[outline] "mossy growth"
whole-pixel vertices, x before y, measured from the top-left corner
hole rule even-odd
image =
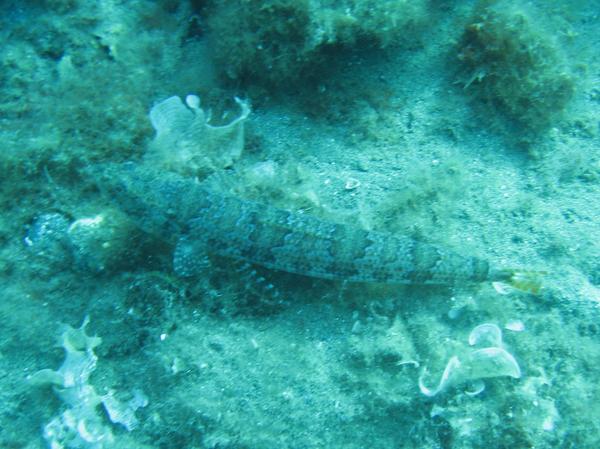
[[[531,15],[505,1],[480,1],[474,14],[468,22],[458,46],[458,57],[460,61],[461,83],[465,90],[488,115],[492,110],[497,113],[489,116],[491,124],[505,128],[522,143],[531,142],[556,121],[573,94],[574,82],[559,48],[543,25],[534,21]]]
[[[413,25],[421,22],[425,16],[425,1],[365,0],[272,0],[259,2],[240,0],[221,2],[212,0],[204,10],[206,22],[215,52],[215,59],[221,70],[230,79],[247,85],[280,86],[322,76],[323,68],[346,55],[355,48],[367,46],[381,48],[414,38]]]

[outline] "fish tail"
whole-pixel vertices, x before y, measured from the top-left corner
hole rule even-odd
[[[504,269],[495,273],[493,283],[492,283],[494,287],[499,293],[506,294],[511,288],[519,291],[535,295],[539,295],[543,287],[543,277],[548,273],[544,271],[540,271],[517,269]]]

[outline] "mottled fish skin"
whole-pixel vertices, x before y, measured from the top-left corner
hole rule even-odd
[[[100,187],[147,232],[174,244],[179,241],[178,252],[184,255],[180,259],[192,264],[195,257],[201,262],[207,253],[246,261],[271,269],[319,278],[359,282],[397,284],[430,284],[447,285],[477,283],[505,278],[502,271],[493,271],[485,260],[462,256],[451,251],[404,236],[365,230],[350,226],[323,221],[314,217],[208,191],[193,180],[133,163],[102,165],[93,170]]]

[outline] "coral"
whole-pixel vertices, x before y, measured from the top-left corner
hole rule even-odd
[[[517,132],[523,140],[528,140],[546,130],[557,118],[573,94],[574,82],[558,47],[552,40],[550,33],[545,31],[541,23],[535,22],[531,16],[503,1],[482,1],[466,27],[458,46],[458,56],[464,90],[488,113],[498,111],[498,115],[490,114],[493,119],[503,118],[511,128],[511,132]]]

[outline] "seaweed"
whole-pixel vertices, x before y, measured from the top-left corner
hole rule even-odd
[[[465,91],[484,112],[493,125],[509,126],[510,132],[516,134],[522,143],[530,142],[543,133],[560,118],[562,112],[574,93],[574,80],[558,46],[553,42],[550,33],[539,23],[534,22],[530,14],[503,1],[482,1],[478,6],[465,28],[458,46],[458,54],[461,82]]]
[[[215,59],[221,70],[228,79],[244,84],[283,87],[289,83],[297,84],[321,76],[327,67],[342,59],[357,48],[366,46],[381,48],[395,44],[403,40],[411,40],[413,25],[421,22],[424,17],[425,1],[409,2],[371,0],[367,1],[349,0],[332,0],[310,1],[304,0],[274,0],[258,2],[236,0],[227,2],[211,2],[205,11],[207,25],[214,48]]]

